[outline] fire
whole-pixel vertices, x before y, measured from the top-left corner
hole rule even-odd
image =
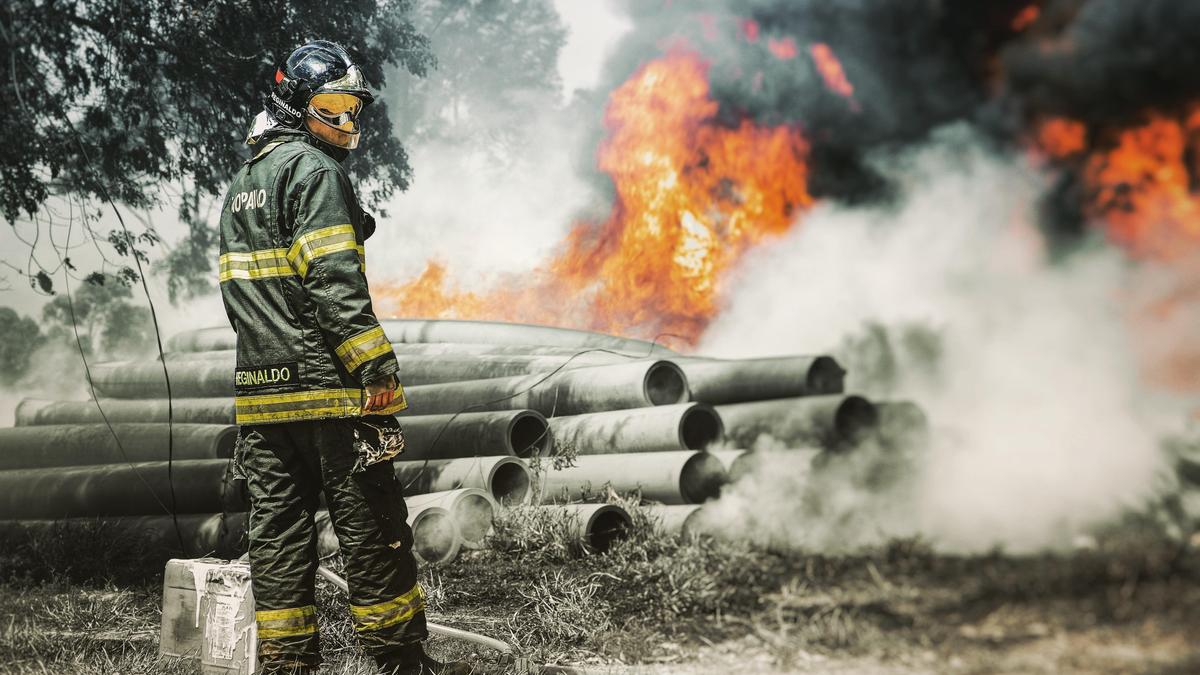
[[[1089,156],[1084,173],[1085,183],[1094,194],[1087,214],[1104,219],[1110,237],[1137,256],[1168,260],[1192,256],[1200,247],[1200,192],[1196,180],[1200,178],[1193,163],[1200,148],[1200,105],[1180,119],[1155,114],[1143,125],[1120,132],[1113,149]]]
[[[778,60],[789,60],[795,58],[799,52],[798,48],[794,39],[788,35],[782,38],[769,38],[767,42],[767,48]]]
[[[1012,30],[1016,32],[1021,32],[1025,30],[1037,21],[1041,13],[1040,6],[1033,4],[1026,7],[1014,17],[1011,23]]]
[[[815,43],[810,46],[810,53],[816,67],[827,87],[844,98],[853,99],[854,88],[848,78],[840,61],[829,46],[823,43]]]
[[[1038,147],[1052,158],[1057,159],[1065,159],[1081,152],[1087,148],[1087,126],[1081,122],[1065,118],[1057,117],[1045,120],[1038,125],[1036,132],[1036,142]]]
[[[396,315],[511,320],[571,326],[651,338],[667,332],[693,343],[721,308],[723,279],[746,251],[768,238],[786,232],[812,200],[807,188],[807,142],[796,129],[785,126],[766,128],[745,120],[733,128],[715,122],[718,105],[710,96],[706,64],[693,53],[677,52],[647,63],[611,94],[605,116],[608,134],[598,151],[598,167],[612,177],[617,200],[604,222],[576,224],[556,256],[526,278],[483,293],[462,292],[449,283],[444,266],[434,262],[415,280],[382,292],[381,303]]]
[[[1176,391],[1195,392],[1200,379],[1200,249],[1200,158],[1200,104],[1183,114],[1149,113],[1143,123],[1125,129],[1090,129],[1082,122],[1066,119],[1050,119],[1038,125],[1036,142],[1044,154],[1079,166],[1084,190],[1084,214],[1104,230],[1107,237],[1147,268],[1156,284],[1152,290],[1142,289],[1132,296],[1129,316],[1144,374],[1154,383]]]

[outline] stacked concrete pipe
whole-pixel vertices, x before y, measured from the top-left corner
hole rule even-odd
[[[477,545],[482,527],[466,528],[454,505],[487,499],[493,509],[528,504],[535,496],[530,463],[540,470],[540,501],[605,496],[611,489],[694,512],[694,503],[717,498],[722,484],[772,457],[769,452],[731,452],[722,448],[815,448],[814,452],[847,451],[875,434],[898,447],[916,446],[929,427],[918,407],[905,401],[878,405],[843,392],[844,371],[831,357],[816,355],[730,360],[684,356],[657,344],[584,331],[494,322],[404,320],[383,322],[398,359],[411,408],[398,416],[406,435],[406,450],[394,464],[414,512],[434,514],[419,530],[444,538],[446,518],[458,529],[458,544]],[[167,365],[175,398],[167,405],[161,364],[141,361],[94,365],[92,379],[99,401],[22,401],[16,412],[16,429],[0,430],[0,531],[14,522],[36,523],[61,518],[137,523],[152,531],[171,510],[197,522],[225,511],[233,518],[247,509],[243,484],[232,480],[227,467],[235,433],[231,383],[236,337],[228,328],[182,332],[168,341]],[[537,506],[564,514],[588,548],[603,550],[630,521],[618,506],[573,504]],[[428,545],[420,556],[441,561],[456,547]],[[170,478],[166,467],[168,418],[172,421]]]

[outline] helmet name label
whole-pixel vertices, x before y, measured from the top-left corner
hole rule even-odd
[[[230,208],[232,212],[236,213],[241,211],[262,208],[266,202],[266,193],[264,189],[260,189],[237,193],[231,201]]]
[[[292,106],[275,92],[273,90],[270,95],[271,100],[283,111],[289,114],[298,120],[302,117],[302,112],[298,109]]]

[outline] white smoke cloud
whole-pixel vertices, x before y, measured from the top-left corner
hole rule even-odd
[[[936,368],[902,368],[899,392],[925,406],[935,428],[933,444],[900,492],[877,496],[847,480],[838,495],[825,485],[815,498],[840,502],[845,512],[868,517],[838,530],[834,504],[821,509],[823,520],[817,530],[791,486],[776,485],[784,472],[771,463],[716,504],[717,520],[736,521],[755,508],[774,531],[765,534],[808,545],[847,546],[884,536],[921,535],[943,549],[982,550],[998,545],[1017,552],[1066,545],[1093,526],[1111,520],[1153,492],[1163,463],[1151,414],[1140,405],[1143,396],[1121,300],[1136,271],[1111,247],[1098,246],[1059,263],[1048,262],[1039,233],[1031,226],[1044,179],[1022,158],[994,156],[964,126],[945,129],[926,148],[877,161],[900,184],[900,197],[891,207],[854,208],[825,204],[808,213],[786,239],[752,254],[732,286],[730,308],[711,326],[700,351],[727,357],[831,350],[872,321],[890,327],[919,325],[939,336],[940,359]],[[869,395],[871,382],[859,382]]]
[[[548,111],[540,123],[530,119],[529,124],[539,126],[538,142],[523,148],[520,155],[499,163],[484,149],[460,142],[415,144],[411,149],[411,160],[417,175],[410,188],[387,205],[389,217],[381,220],[376,234],[368,244],[368,268],[372,281],[405,282],[420,274],[429,260],[445,263],[455,283],[492,278],[498,274],[527,272],[549,258],[555,244],[560,242],[581,207],[596,199],[595,190],[577,175],[570,150],[583,147],[575,132],[556,111]]]

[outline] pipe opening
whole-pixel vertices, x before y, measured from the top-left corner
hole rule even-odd
[[[595,552],[602,553],[608,551],[614,542],[625,538],[628,534],[630,522],[627,516],[620,511],[615,509],[602,511],[594,516],[588,524],[587,541],[589,547]]]
[[[706,453],[698,453],[686,461],[680,473],[680,493],[686,503],[697,504],[719,497],[722,486],[729,481],[728,474],[719,459]]]
[[[424,513],[413,525],[414,547],[414,552],[423,560],[430,563],[438,563],[447,561],[453,554],[456,535],[453,520],[443,512]]]
[[[524,458],[546,454],[550,439],[547,421],[537,416],[525,413],[514,420],[509,430],[509,442],[513,452],[516,456]]]
[[[724,433],[723,424],[718,414],[710,407],[697,405],[685,411],[680,421],[680,435],[685,448],[695,450],[703,450],[713,443],[722,439]]]
[[[524,503],[529,495],[530,485],[529,474],[521,464],[514,462],[505,462],[497,465],[491,476],[489,487],[493,498],[502,505],[510,505]]]
[[[464,540],[472,544],[477,544],[482,542],[493,524],[494,511],[491,502],[484,497],[477,494],[470,494],[459,498],[454,507],[454,514],[462,536]]]
[[[686,379],[681,369],[673,363],[661,361],[653,364],[648,368],[644,381],[645,395],[652,405],[669,405],[685,402],[688,394]]]
[[[846,372],[834,358],[827,356],[818,356],[812,362],[806,374],[805,387],[809,395],[835,394],[844,392],[844,381]]]
[[[857,396],[847,396],[838,407],[835,415],[834,424],[838,439],[844,443],[852,445],[859,443],[867,436],[877,430],[879,425],[879,416],[877,408],[864,398]]]

